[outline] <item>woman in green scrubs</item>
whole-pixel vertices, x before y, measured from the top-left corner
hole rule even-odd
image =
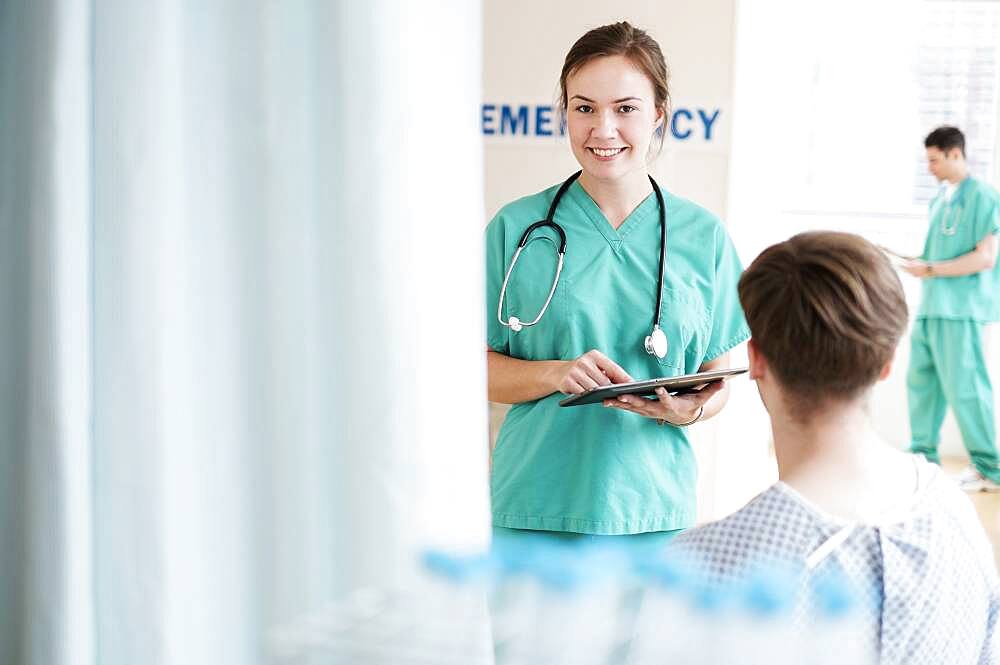
[[[735,290],[742,267],[726,231],[714,214],[663,189],[666,253],[659,324],[668,342],[663,358],[646,352],[644,340],[651,331],[656,308],[661,246],[660,206],[648,173],[648,157],[661,147],[669,100],[666,65],[657,42],[625,22],[598,28],[585,34],[568,53],[560,80],[568,138],[582,172],[567,188],[552,217],[566,234],[565,261],[553,292],[560,235],[551,225],[534,230],[509,277],[501,307],[500,291],[524,230],[546,216],[560,185],[503,206],[486,229],[489,398],[513,405],[499,433],[493,456],[491,487],[494,533],[509,536],[543,533],[559,537],[648,534],[643,540],[663,540],[695,523],[696,462],[684,426],[714,417],[724,406],[729,392],[724,383],[712,384],[696,394],[673,397],[661,391],[656,401],[627,396],[599,405],[559,408],[560,399],[600,385],[728,367],[728,351],[749,336]],[[516,330],[506,324],[512,315],[529,322],[545,308],[539,323]]]

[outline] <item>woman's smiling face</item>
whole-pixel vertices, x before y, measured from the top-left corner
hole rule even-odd
[[[582,168],[590,177],[601,180],[616,180],[639,171],[646,173],[646,159],[655,130],[663,119],[663,109],[656,107],[653,85],[644,73],[623,56],[602,56],[589,61],[566,79],[567,109],[567,128],[573,153]]]

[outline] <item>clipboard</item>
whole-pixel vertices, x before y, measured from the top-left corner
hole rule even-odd
[[[903,255],[883,245],[876,245],[877,248],[889,256],[889,257],[895,264],[900,265],[906,262],[917,260],[917,257]]]
[[[676,395],[694,392],[697,387],[747,372],[749,367],[730,368],[671,377],[666,377],[628,383],[616,384],[594,388],[583,393],[571,396],[559,402],[559,406],[564,407],[600,403],[604,400],[627,394],[645,397],[655,395],[655,388],[664,387],[671,395]]]

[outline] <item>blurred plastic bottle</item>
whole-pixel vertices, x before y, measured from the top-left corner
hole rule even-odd
[[[834,573],[826,573],[814,577],[811,584],[814,623],[816,629],[811,643],[815,649],[813,662],[819,665],[874,665],[878,660],[878,635],[870,623],[872,616],[856,593],[852,592],[844,576]]]
[[[669,561],[656,559],[638,563],[639,578],[646,580],[646,587],[636,621],[627,662],[631,665],[661,665],[673,663],[698,662],[691,659],[690,628],[692,609],[684,587],[686,576],[679,566]]]
[[[759,569],[751,574],[736,592],[738,608],[725,632],[727,638],[722,646],[725,650],[722,662],[752,665],[796,665],[814,662],[804,656],[801,628],[795,624],[794,610],[801,577],[798,573],[780,566]]]
[[[623,582],[622,557],[616,549],[592,545],[560,548],[549,552],[549,556],[537,559],[535,572],[541,587],[533,644],[537,663],[556,665],[604,665],[619,638],[616,632],[617,622],[621,609]]]

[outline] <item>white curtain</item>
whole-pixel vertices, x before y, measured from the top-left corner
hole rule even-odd
[[[479,3],[311,2],[11,0],[0,8],[0,663],[205,664],[268,662],[267,631],[357,587],[404,585],[418,575],[417,556],[423,547],[478,548],[488,541],[486,427],[481,275],[482,175],[477,113],[480,97],[481,30]]]

